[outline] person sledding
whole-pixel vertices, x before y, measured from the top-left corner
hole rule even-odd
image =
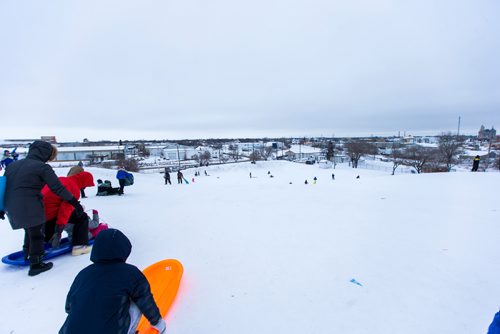
[[[89,253],[91,248],[88,244],[88,230],[89,216],[84,212],[76,212],[71,205],[63,201],[63,199],[50,190],[46,185],[42,190],[44,209],[45,207],[45,241],[50,243],[53,248],[59,247],[63,232],[67,224],[73,225],[72,232],[72,255],[79,255]],[[94,183],[92,174],[84,171],[69,177],[58,177],[65,188],[78,200],[80,197],[80,189],[94,186]]]
[[[166,325],[160,314],[159,309],[152,295],[149,283],[144,275],[136,266],[126,263],[132,248],[130,240],[120,231],[116,229],[109,229],[102,232],[96,237],[90,258],[93,263],[79,272],[74,281],[67,295],[65,306],[65,310],[68,315],[58,334],[117,333],[122,334],[134,333],[142,314],[146,317],[152,326],[161,334],[166,333]]]
[[[35,141],[30,145],[27,158],[12,162],[7,169],[5,175],[8,180],[5,191],[5,211],[11,225],[12,229],[24,229],[25,233],[23,248],[24,254],[29,260],[30,264],[28,275],[34,276],[51,269],[53,265],[51,262],[43,262],[44,248],[44,229],[45,215],[41,192],[42,188],[47,185],[53,193],[72,206],[77,213],[83,212],[83,208],[75,197],[61,183],[51,166],[46,162],[55,160],[57,153],[57,148],[49,143],[42,141]],[[0,218],[3,219],[3,212],[0,212]]]
[[[117,187],[113,187],[111,182],[110,180],[106,180],[102,181],[103,180],[99,179],[97,181],[97,192],[96,196],[101,196],[118,195],[121,189]]]

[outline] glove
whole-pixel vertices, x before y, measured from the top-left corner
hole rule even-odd
[[[0,211],[0,219],[3,220],[5,219],[5,212],[4,211]]]
[[[60,245],[60,243],[62,235],[62,231],[64,230],[64,227],[65,226],[56,224],[54,233],[50,240],[49,239],[50,244],[51,242],[52,248],[58,248]]]
[[[83,208],[77,199],[73,197],[68,203],[72,205],[74,208],[78,217],[79,216],[84,212],[84,210]]]
[[[159,334],[165,334],[166,332],[166,324],[164,320],[162,319],[160,319],[157,324],[151,326],[154,328],[158,331]]]

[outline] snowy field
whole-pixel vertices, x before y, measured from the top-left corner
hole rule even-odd
[[[197,334],[203,333],[234,334],[278,333],[297,334],[329,333],[350,334],[460,334],[485,333],[500,304],[500,203],[498,193],[500,173],[477,173],[401,174],[393,176],[386,172],[352,169],[341,165],[335,170],[284,162],[257,162],[200,168],[201,175],[188,185],[177,185],[173,174],[173,185],[166,187],[161,174],[135,174],[135,186],[125,188],[125,196],[95,197],[95,188],[87,189],[88,198],[81,200],[87,210],[98,209],[102,219],[112,227],[121,229],[132,241],[133,249],[128,262],[142,268],[163,258],[176,258],[183,263],[185,271],[178,297],[166,320],[168,333]],[[88,254],[76,258],[69,255],[55,259],[53,269],[38,276],[28,278],[26,269],[0,264],[0,334],[56,333],[65,319],[64,305],[66,294],[76,274],[90,263]],[[0,253],[5,254],[21,249],[23,231],[12,231],[7,221],[0,221]],[[88,168],[95,178],[109,179],[118,187],[114,171]],[[57,168],[58,175],[66,175],[68,168]],[[195,169],[184,172],[191,182]],[[363,286],[351,283],[353,278]]]

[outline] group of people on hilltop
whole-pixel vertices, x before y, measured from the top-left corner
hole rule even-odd
[[[16,149],[15,147],[14,149],[11,153],[9,150],[4,150],[4,152],[0,161],[0,170],[4,169],[13,162],[18,160],[19,155],[17,154]]]
[[[24,256],[29,262],[28,276],[34,276],[51,269],[53,264],[43,260],[45,242],[51,243],[52,247],[57,247],[61,241],[61,235],[67,226],[71,224],[72,255],[91,253],[90,259],[93,263],[80,271],[73,282],[66,298],[65,309],[68,315],[59,333],[134,333],[142,313],[159,333],[165,333],[166,327],[152,294],[148,281],[142,272],[136,267],[126,263],[132,247],[129,239],[117,229],[103,229],[96,236],[93,248],[88,246],[89,232],[89,224],[94,226],[99,219],[97,210],[93,210],[92,220],[85,212],[79,200],[84,195],[83,189],[94,186],[93,175],[83,170],[83,165],[69,173],[67,177],[58,177],[48,162],[54,160],[57,154],[57,148],[49,143],[42,141],[36,141],[31,144],[26,158],[9,164],[5,171],[6,182],[4,211],[0,211],[0,219],[5,219],[6,214],[13,229],[24,229],[25,234],[23,248]],[[129,180],[120,183],[121,192],[126,184]]]

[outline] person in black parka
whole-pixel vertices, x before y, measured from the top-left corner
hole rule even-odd
[[[42,262],[44,251],[44,234],[45,212],[41,192],[42,188],[46,185],[57,195],[74,207],[76,212],[82,213],[83,209],[77,200],[62,184],[50,165],[45,162],[54,160],[57,154],[57,148],[49,143],[42,141],[35,141],[30,145],[27,158],[11,163],[6,170],[5,175],[7,179],[5,194],[5,210],[13,230],[23,228],[25,232],[23,250],[30,263],[29,275],[33,276],[48,270],[52,267],[52,262],[46,263]]]
[[[76,277],[67,296],[65,308],[68,315],[66,320],[59,332],[61,334],[114,333],[118,334],[135,333],[135,329],[140,319],[141,312],[147,318],[151,325],[161,333],[165,333],[165,323],[154,300],[150,290],[150,286],[144,274],[136,267],[125,262],[131,252],[132,245],[127,237],[120,231],[116,229],[108,229],[100,232],[97,236],[94,243],[90,258],[93,263],[82,270]],[[139,312],[133,310],[138,308]]]

